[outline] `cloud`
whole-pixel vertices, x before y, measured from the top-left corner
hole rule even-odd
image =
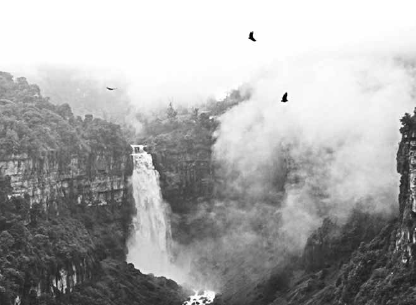
[[[400,117],[414,108],[415,71],[414,59],[395,53],[380,53],[374,56],[350,53],[341,55],[320,57],[312,56],[276,62],[255,75],[249,84],[253,91],[250,99],[234,107],[220,117],[221,124],[215,135],[217,140],[213,148],[214,160],[220,168],[216,173],[221,180],[220,196],[212,206],[201,206],[188,221],[203,224],[205,234],[182,250],[194,261],[193,273],[202,284],[214,290],[229,292],[245,283],[254,282],[265,276],[288,256],[301,253],[310,234],[319,227],[327,216],[341,225],[345,222],[353,209],[358,207],[363,211],[389,217],[398,211],[399,176],[396,172],[396,154],[400,137]],[[279,101],[286,90],[289,94],[289,102],[285,104]]]
[[[222,116],[220,128],[217,132],[217,141],[214,147],[215,159],[221,166],[226,185],[224,193],[234,193],[238,196],[274,205],[282,214],[282,230],[299,240],[297,250],[302,249],[309,234],[321,224],[323,218],[327,216],[344,220],[357,203],[367,203],[368,210],[390,213],[397,208],[397,201],[399,177],[396,171],[395,156],[400,138],[399,129],[401,115],[413,108],[414,68],[393,56],[348,56],[313,58],[308,62],[302,61],[281,62],[272,67],[269,72],[249,83],[254,89],[251,99],[237,106]],[[284,104],[279,101],[285,91],[289,91],[289,102]],[[271,194],[280,192],[284,198],[278,196],[266,197]]]

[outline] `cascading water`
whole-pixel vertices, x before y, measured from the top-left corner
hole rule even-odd
[[[127,261],[132,263],[143,273],[152,273],[157,276],[164,276],[183,283],[187,281],[185,272],[172,263],[171,247],[172,239],[169,218],[169,207],[162,199],[159,183],[159,174],[154,168],[151,155],[146,152],[143,145],[130,145],[133,149],[132,157],[134,164],[133,174],[131,179],[134,199],[137,213],[133,220],[134,231],[128,242],[128,250]],[[205,291],[189,298],[191,299],[205,299],[204,305],[211,303],[216,294],[211,291]]]
[[[215,297],[215,292],[211,291],[205,291],[201,292],[195,291],[195,294],[189,297],[187,301],[186,301],[181,305],[201,305],[210,304],[214,301]]]
[[[134,230],[133,235],[129,241],[127,260],[133,264],[144,273],[151,273],[158,275],[171,276],[172,266],[170,259],[171,230],[167,215],[168,209],[168,205],[163,202],[160,191],[159,182],[159,174],[154,168],[151,155],[146,152],[143,145],[131,145],[133,149],[132,157],[134,164],[134,169],[132,177],[132,181],[133,195],[135,202],[137,213],[133,220]]]

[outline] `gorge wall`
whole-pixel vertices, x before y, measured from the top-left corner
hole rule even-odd
[[[207,200],[213,196],[213,166],[211,160],[210,142],[197,148],[190,145],[185,148],[165,147],[163,143],[156,143],[151,146],[150,151],[153,157],[156,168],[161,174],[161,181],[163,197],[169,199],[174,211],[184,211],[195,200]]]
[[[250,94],[247,89],[233,90],[223,101],[211,101],[202,109],[195,108],[190,112],[178,113],[171,104],[167,111],[167,118],[158,118],[145,124],[145,137],[139,142],[147,144],[147,151],[152,155],[155,168],[159,172],[163,198],[169,202],[174,212],[187,213],[199,203],[211,200],[215,194],[216,179],[215,174],[215,165],[212,159],[212,146],[215,141],[213,134],[219,124],[218,117],[232,107],[249,98]]]
[[[42,205],[43,209],[48,209],[51,205],[56,207],[57,201],[64,198],[73,199],[79,204],[85,204],[89,206],[94,204],[105,205],[111,202],[120,205],[127,194],[127,177],[126,173],[128,156],[124,155],[117,159],[103,152],[95,152],[84,156],[72,155],[68,164],[65,164],[59,151],[47,151],[37,158],[31,157],[27,154],[3,156],[0,160],[0,176],[4,180],[9,180],[11,188],[8,196],[27,196],[31,205],[35,203]]]
[[[128,184],[126,172],[128,156],[124,155],[117,159],[110,155],[91,153],[85,156],[72,155],[68,164],[65,164],[65,160],[59,151],[46,151],[39,157],[31,157],[26,153],[18,155],[3,156],[0,160],[0,178],[3,182],[5,194],[9,200],[13,198],[24,198],[28,204],[27,208],[33,215],[37,209],[40,217],[43,213],[50,219],[56,219],[69,205],[69,209],[84,208],[88,214],[93,207],[108,205],[115,207],[127,204]],[[40,275],[41,279],[35,289],[38,296],[45,292],[64,293],[71,292],[75,285],[91,279],[93,272],[101,257],[105,257],[105,253],[98,253],[94,244],[86,246],[87,252],[80,252],[75,256],[63,261],[53,268],[53,272],[46,272]],[[28,225],[35,220],[33,216],[25,221]],[[4,228],[8,228],[7,221]]]

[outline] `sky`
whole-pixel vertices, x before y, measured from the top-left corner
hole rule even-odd
[[[24,75],[32,75],[38,65],[52,65],[94,71],[101,77],[124,75],[131,83],[129,90],[138,105],[169,99],[185,103],[202,100],[211,95],[218,97],[248,80],[271,62],[305,54],[373,50],[382,50],[388,48],[408,48],[412,42],[416,21],[413,15],[414,4],[409,1],[299,1],[108,1],[8,1],[2,4],[0,67],[5,70]],[[253,31],[258,42],[247,40],[249,31]]]

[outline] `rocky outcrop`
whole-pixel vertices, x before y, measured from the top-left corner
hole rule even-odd
[[[415,115],[411,117],[407,113],[402,120],[403,126],[400,130],[402,135],[402,139],[399,145],[399,149],[397,155],[397,172],[401,175],[400,182],[399,207],[400,215],[400,228],[397,233],[396,248],[401,254],[401,259],[404,264],[414,260],[414,258],[416,247],[416,107],[415,109]]]

